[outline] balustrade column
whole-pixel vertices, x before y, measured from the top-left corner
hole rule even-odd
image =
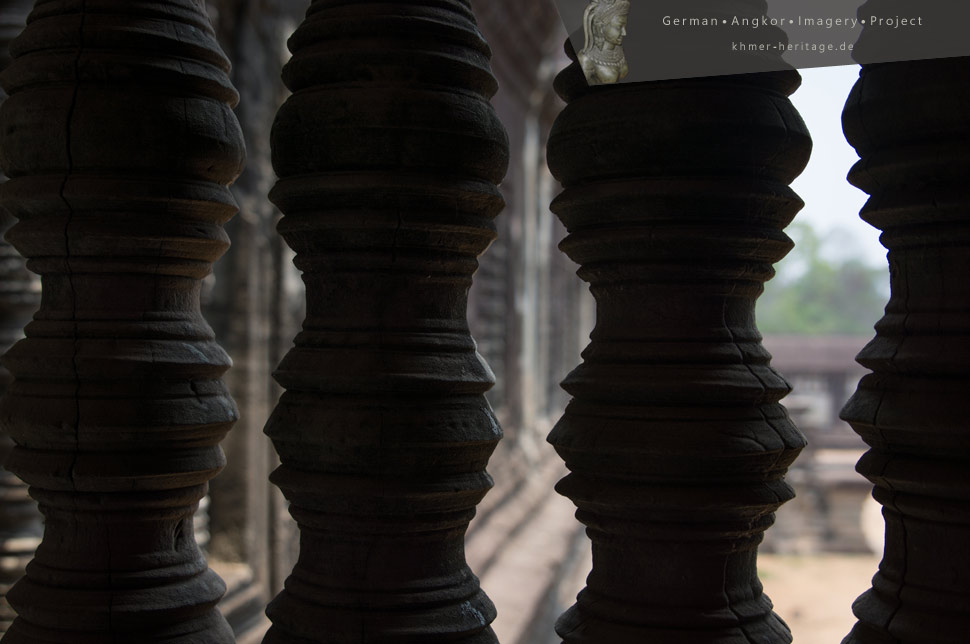
[[[848,175],[850,182],[871,195],[860,216],[883,232],[880,239],[888,251],[892,293],[883,318],[876,325],[876,336],[856,359],[870,370],[841,414],[871,447],[856,466],[875,486],[873,496],[883,507],[886,529],[884,556],[870,588],[852,607],[859,621],[844,642],[851,644],[966,643],[970,610],[970,440],[965,411],[970,382],[970,192],[970,58],[943,59],[864,65],[843,112],[844,133],[861,158]],[[891,47],[906,35],[864,33],[859,46]],[[882,13],[886,5],[870,2],[859,13],[863,15]]]
[[[791,634],[762,591],[756,568],[757,547],[777,508],[794,495],[783,475],[805,442],[779,401],[790,388],[772,368],[754,321],[755,300],[792,243],[782,231],[803,204],[788,186],[806,165],[811,144],[803,122],[787,98],[801,82],[796,71],[588,87],[571,46],[566,48],[574,62],[557,77],[557,90],[568,104],[554,124],[548,146],[549,166],[565,188],[551,206],[569,231],[560,248],[577,263],[596,300],[597,322],[581,364],[562,384],[573,397],[549,438],[571,472],[556,487],[573,501],[592,541],[594,567],[576,604],[561,617],[555,628],[565,643],[790,643]]]
[[[1,78],[9,96],[0,115],[0,153],[9,181],[3,186],[4,204],[19,221],[7,236],[42,279],[43,295],[40,310],[3,362],[15,377],[0,405],[0,421],[15,442],[7,467],[26,481],[45,516],[45,535],[24,577],[8,594],[18,616],[3,639],[4,644],[138,642],[231,643],[234,636],[215,607],[225,587],[207,566],[193,538],[192,515],[208,483],[225,462],[218,443],[236,418],[235,407],[219,377],[230,364],[198,310],[201,281],[229,244],[221,225],[237,211],[227,186],[240,171],[245,150],[231,106],[238,98],[227,77],[229,66],[215,40],[200,0],[37,0],[25,31],[11,46],[13,61]]]
[[[2,467],[14,443],[0,430],[0,635],[6,631],[16,614],[6,601],[6,594],[13,583],[23,576],[26,564],[32,557],[42,534],[42,521],[35,502],[29,497],[26,484]],[[22,335],[22,329],[30,320],[40,301],[40,283],[36,276],[26,270],[24,259],[5,241],[0,238],[0,355],[6,352]],[[27,0],[5,3],[0,10],[0,72],[10,63],[8,51],[9,43],[24,27],[31,3]],[[12,217],[5,211],[0,202],[0,235],[4,234],[13,223]],[[12,380],[9,372],[0,365],[0,396]],[[0,104],[7,97],[0,88]],[[0,172],[0,183],[7,178]]]
[[[284,67],[284,82],[294,93],[279,111],[272,133],[274,167],[280,179],[270,196],[285,214],[278,228],[294,251],[307,288],[307,315],[301,332],[275,375],[286,391],[266,428],[283,462],[272,478],[289,499],[301,533],[299,559],[283,590],[266,611],[273,623],[265,643],[349,642],[493,642],[494,609],[464,560],[464,532],[477,504],[492,483],[484,468],[501,432],[484,395],[494,378],[476,351],[466,321],[467,295],[477,258],[496,235],[493,220],[504,204],[496,188],[509,160],[506,135],[488,100],[497,89],[489,68],[489,51],[466,0],[363,2],[315,0],[289,43],[294,58]]]

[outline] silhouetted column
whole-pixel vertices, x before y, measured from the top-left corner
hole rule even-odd
[[[884,316],[876,325],[877,335],[856,358],[870,370],[841,414],[871,447],[856,468],[876,485],[872,496],[882,505],[886,528],[884,556],[871,588],[852,607],[859,621],[845,641],[850,644],[959,644],[967,641],[970,600],[970,436],[966,411],[970,379],[970,192],[970,58],[865,65],[843,112],[844,133],[862,158],[849,173],[850,182],[871,195],[861,218],[884,231],[880,239],[888,249],[892,294]]]
[[[280,179],[270,196],[285,214],[278,229],[295,252],[307,289],[307,316],[302,331],[275,375],[286,391],[266,428],[283,462],[271,478],[285,492],[301,531],[301,555],[283,591],[266,610],[274,624],[264,641],[268,643],[493,642],[494,608],[464,561],[464,533],[475,507],[492,483],[484,467],[502,433],[483,395],[494,376],[476,352],[466,324],[467,295],[478,256],[496,235],[493,219],[504,205],[496,187],[507,165],[507,138],[488,100],[497,88],[489,69],[489,51],[466,0],[372,3],[316,0],[288,44],[294,56],[284,69],[284,81],[294,93],[278,113],[273,132],[273,162]]]
[[[25,564],[31,559],[42,534],[42,521],[35,502],[28,496],[27,487],[18,477],[0,467],[0,634],[6,631],[16,614],[6,601],[6,594],[12,584],[23,576]],[[22,330],[40,303],[40,284],[38,279],[26,269],[23,258],[6,242],[0,239],[0,356],[23,335]],[[6,2],[0,10],[0,72],[9,64],[8,46],[10,42],[24,27],[31,3],[27,0]],[[13,443],[5,434],[0,433],[0,466],[5,462]],[[0,236],[7,231],[13,221],[0,202]],[[9,372],[0,365],[0,395],[5,391],[11,380]],[[0,88],[0,104],[7,97]],[[6,180],[0,172],[0,183]]]
[[[790,642],[789,628],[773,612],[756,574],[756,549],[778,506],[794,495],[782,476],[805,442],[779,402],[790,386],[771,368],[754,321],[755,301],[792,242],[781,232],[803,204],[788,186],[806,164],[811,144],[803,122],[787,98],[801,82],[797,72],[589,87],[575,61],[556,78],[557,89],[568,104],[554,124],[548,147],[548,164],[565,189],[551,205],[570,233],[559,247],[581,266],[579,276],[590,284],[597,306],[597,322],[581,364],[562,384],[573,398],[549,438],[571,472],[556,488],[574,501],[593,544],[593,569],[576,604],[559,619],[556,630],[565,642],[605,644]]]
[[[229,243],[221,227],[237,210],[226,186],[240,171],[244,154],[240,132],[230,107],[238,98],[227,78],[228,64],[215,41],[200,1],[176,0],[134,3],[127,0],[37,1],[26,31],[10,46],[14,59],[1,78],[9,95],[0,119],[0,150],[9,181],[4,187],[5,207],[20,220],[7,236],[43,280],[41,309],[3,361],[15,378],[0,405],[0,420],[15,442],[7,467],[28,482],[46,518],[45,535],[25,576],[8,594],[18,614],[3,643],[234,642],[230,629],[214,607],[225,587],[205,562],[193,538],[192,515],[210,480],[225,463],[218,443],[235,419],[235,407],[219,377],[230,364],[198,310],[201,281]]]

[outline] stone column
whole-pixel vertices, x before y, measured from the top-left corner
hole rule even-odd
[[[790,632],[762,591],[756,568],[757,547],[780,504],[794,496],[783,475],[805,442],[779,401],[790,388],[771,367],[754,319],[755,300],[792,243],[782,231],[803,204],[788,186],[807,163],[811,143],[803,122],[787,98],[801,82],[796,71],[589,87],[575,61],[555,81],[567,104],[553,127],[548,146],[548,164],[565,189],[551,205],[570,233],[559,247],[581,266],[579,272],[596,298],[597,322],[581,364],[562,383],[573,398],[549,438],[571,472],[556,488],[573,501],[593,543],[593,569],[576,604],[561,617],[555,630],[569,644],[715,643],[726,644],[791,642]]]
[[[848,644],[961,643],[967,641],[970,588],[970,438],[965,409],[970,382],[970,206],[970,111],[970,57],[865,65],[843,112],[844,132],[861,157],[848,176],[851,183],[872,195],[862,211],[862,218],[883,231],[881,241],[888,249],[892,293],[883,318],[876,325],[877,335],[856,358],[870,370],[841,414],[871,447],[856,466],[875,486],[873,496],[883,507],[886,528],[884,556],[871,588],[852,607],[859,621],[844,642]],[[885,8],[871,3],[874,14]]]
[[[476,351],[466,323],[467,294],[478,256],[496,235],[493,219],[504,205],[495,185],[502,179],[508,159],[506,135],[488,101],[497,88],[489,69],[489,51],[466,0],[373,3],[315,0],[289,44],[294,56],[282,73],[293,94],[279,112],[273,130],[273,162],[280,180],[270,195],[285,215],[278,229],[293,249],[307,288],[307,318],[275,376],[286,391],[266,427],[283,463],[271,478],[285,492],[301,531],[300,557],[282,592],[266,610],[273,624],[265,643],[493,642],[494,608],[465,562],[463,536],[476,505],[492,483],[484,468],[501,432],[484,395],[494,378]]]
[[[201,281],[229,244],[221,225],[237,211],[226,185],[240,172],[245,150],[231,106],[238,98],[227,77],[228,65],[215,40],[201,1],[37,0],[27,28],[11,47],[13,61],[1,78],[9,96],[0,119],[0,151],[9,182],[4,186],[5,207],[20,220],[7,236],[43,280],[42,306],[4,362],[15,378],[0,405],[0,420],[15,442],[7,467],[27,482],[46,519],[45,535],[25,576],[8,594],[18,616],[2,641],[6,644],[137,642],[230,643],[233,635],[215,607],[225,586],[208,568],[193,538],[192,515],[208,484],[225,462],[218,443],[236,418],[235,407],[219,377],[230,364],[198,310]]]
[[[27,487],[19,478],[0,467],[0,634],[6,631],[16,614],[6,601],[6,594],[13,583],[23,576],[26,564],[32,557],[42,534],[42,521],[35,502],[28,496]],[[40,283],[36,276],[26,270],[24,259],[6,242],[0,239],[0,356],[4,353],[23,335],[22,330],[38,307],[40,300]],[[31,3],[27,0],[5,3],[0,12],[0,72],[10,63],[8,51],[9,43],[24,27]],[[13,443],[5,434],[0,434],[0,465],[5,462]],[[4,234],[14,222],[0,203],[0,235]],[[11,380],[9,372],[0,365],[0,395],[5,391]],[[0,104],[7,97],[0,88]],[[0,183],[6,180],[0,171]]]

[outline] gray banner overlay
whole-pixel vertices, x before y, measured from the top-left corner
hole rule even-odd
[[[660,80],[830,66],[970,56],[970,3],[966,0],[870,0],[864,3],[850,0],[626,0],[557,0],[558,8],[590,84]]]

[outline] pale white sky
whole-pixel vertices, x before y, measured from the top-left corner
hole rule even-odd
[[[874,266],[886,266],[886,250],[878,241],[879,231],[860,219],[858,215],[867,198],[865,194],[848,183],[845,178],[849,170],[858,159],[856,152],[845,140],[841,127],[841,111],[850,90],[858,77],[859,66],[849,66],[807,69],[800,70],[803,80],[802,87],[790,98],[805,120],[814,142],[814,148],[808,167],[791,185],[807,205],[796,217],[795,222],[809,223],[825,241],[826,256],[835,259],[857,257]]]

